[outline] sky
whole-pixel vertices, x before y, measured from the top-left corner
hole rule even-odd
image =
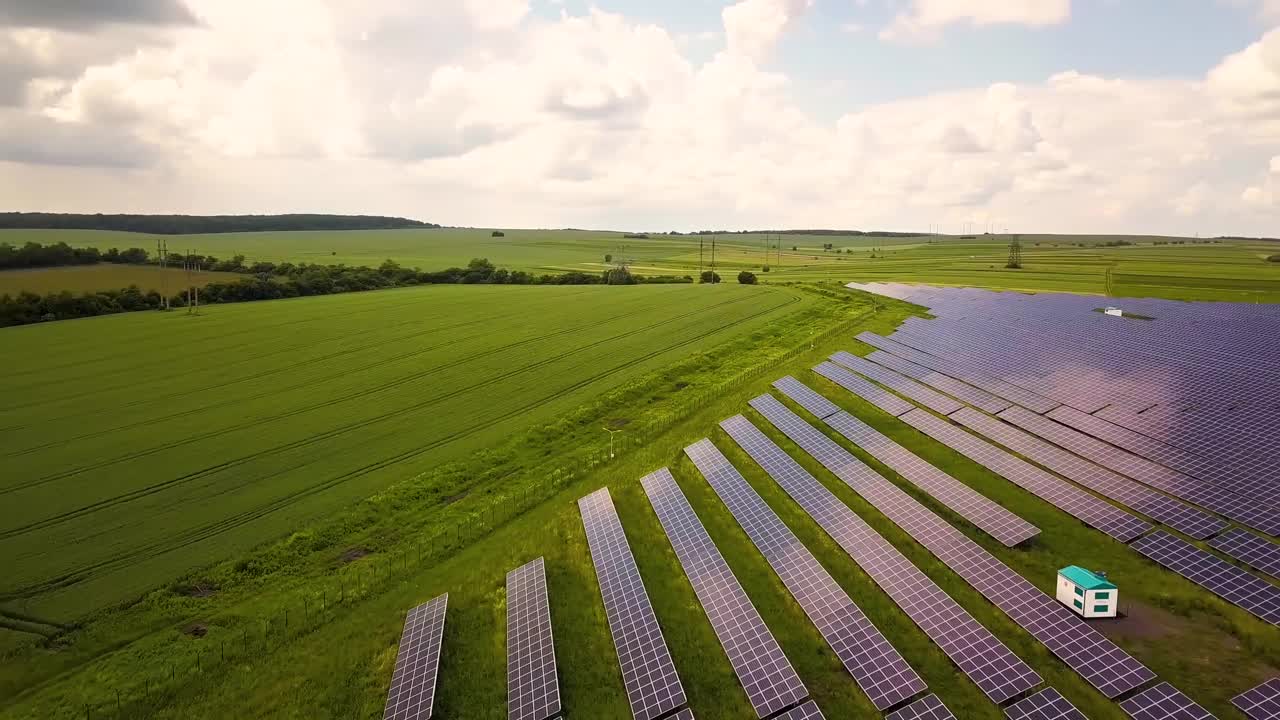
[[[819,228],[961,231],[968,227],[1003,231],[1275,236],[1280,233],[1280,0],[371,0],[0,0],[0,210],[212,214],[311,212],[395,215],[458,226],[664,230]]]

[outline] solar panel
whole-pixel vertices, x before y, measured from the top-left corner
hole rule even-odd
[[[1085,523],[1123,542],[1127,542],[1150,530],[1151,524],[1114,506],[1039,468],[985,441],[947,421],[917,408],[899,418],[918,430],[1061,509]]]
[[[686,453],[769,563],[844,666],[878,709],[885,710],[927,689],[925,683],[809,551],[711,442],[705,439],[686,448]],[[745,419],[739,416],[721,424],[731,428],[737,420],[755,430]],[[743,429],[734,427],[738,437],[747,437]]]
[[[1280,678],[1273,678],[1233,698],[1231,703],[1251,720],[1280,720]]]
[[[641,483],[710,622],[758,717],[765,718],[803,700],[809,695],[807,690],[705,529],[667,468],[663,468],[642,478]]]
[[[686,708],[677,712],[669,717],[669,720],[695,720],[692,710]]]
[[[764,469],[795,502],[818,523],[926,635],[994,702],[1002,702],[1038,685],[1041,678],[886,540],[854,513],[823,485],[744,417],[736,416],[720,423],[728,435]],[[768,402],[763,405],[751,402],[768,417],[774,407],[779,408],[813,433],[821,434],[798,419],[771,396],[763,396]],[[775,416],[770,421],[784,422]]]
[[[951,418],[1024,457],[1100,494],[1195,538],[1202,539],[1213,535],[1225,528],[1225,523],[1209,514],[1161,494],[1125,477],[1094,464],[999,420],[967,408],[953,414]]]
[[[898,393],[926,407],[944,415],[954,412],[963,406],[959,403],[934,390],[889,369],[847,352],[842,351],[830,356],[833,362],[877,382]]]
[[[539,558],[507,573],[508,717],[512,720],[544,720],[559,713],[561,706],[543,557]]]
[[[1081,618],[1044,593],[894,485],[872,471],[844,449],[798,417],[769,394],[754,398],[750,404],[829,470],[943,562],[1100,691],[1112,699],[1153,679],[1155,674],[1087,624]]]
[[[924,384],[935,388],[986,412],[994,414],[1010,407],[1011,403],[985,391],[895,355],[876,349],[867,359],[915,379]]]
[[[821,419],[842,411],[841,409],[825,397],[816,392],[793,377],[789,375],[774,382],[773,386],[784,392],[807,411]]]
[[[813,368],[814,372],[833,381],[852,393],[893,416],[898,416],[912,409],[914,405],[901,398],[833,363],[825,362]],[[825,416],[819,416],[820,420]]]
[[[1120,703],[1121,708],[1136,720],[1214,720],[1214,716],[1197,704],[1192,701],[1168,683],[1161,683]]]
[[[1005,709],[1005,715],[1010,720],[1088,720],[1086,716],[1076,708],[1054,688],[1049,687]]]
[[[827,424],[910,482],[1005,545],[1011,547],[1039,534],[1039,529],[954,478],[931,465],[862,421],[842,411],[824,418]],[[798,387],[803,385],[797,381],[785,385],[784,394],[799,393]]]
[[[823,715],[815,702],[809,701],[773,719],[776,720],[825,720]]]
[[[636,720],[653,720],[686,704],[685,695],[623,530],[607,488],[602,488],[578,501],[590,549],[632,713]]]
[[[1161,565],[1200,585],[1228,602],[1237,606],[1274,625],[1280,625],[1280,588],[1265,581],[1169,533],[1158,530],[1130,544],[1134,549]]]
[[[438,672],[448,597],[447,593],[412,609],[407,614],[397,656],[395,668],[384,712],[384,720],[426,720],[432,717],[434,696]]]
[[[1235,528],[1209,541],[1210,546],[1273,577],[1280,579],[1280,546],[1242,529]]]
[[[931,694],[907,706],[886,716],[884,720],[953,720],[954,716],[944,704],[935,695]]]

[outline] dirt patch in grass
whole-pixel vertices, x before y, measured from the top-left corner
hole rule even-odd
[[[1122,608],[1124,615],[1115,618],[1097,619],[1088,622],[1107,636],[1149,640],[1180,633],[1185,629],[1186,621],[1166,611],[1137,602],[1127,601]]]
[[[361,547],[355,547],[345,550],[339,557],[339,563],[344,565],[355,561],[372,553],[369,549]]]
[[[184,628],[182,632],[186,635],[196,638],[202,638],[207,635],[208,629],[206,625],[202,623],[194,623]]]
[[[201,580],[188,585],[179,586],[178,590],[179,594],[189,597],[198,598],[206,598],[214,596],[218,589],[216,585],[210,582]]]

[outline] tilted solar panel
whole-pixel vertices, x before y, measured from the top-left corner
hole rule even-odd
[[[543,557],[507,573],[508,716],[510,720],[543,720],[555,716],[561,708],[557,671]]]
[[[769,563],[835,654],[878,709],[885,710],[927,689],[924,682],[800,541],[711,442],[705,439],[684,450]],[[736,436],[750,442],[750,436],[740,428],[735,428]],[[721,424],[730,428],[736,420],[749,424],[740,416]]]
[[[948,422],[920,409],[901,416],[902,420],[918,430],[1043,499],[1085,523],[1123,542],[1128,542],[1151,528],[1151,524],[1106,502]]]
[[[642,478],[642,485],[709,620],[737,676],[758,716],[764,718],[794,705],[808,697],[808,691],[727,564],[667,468],[663,468]]]
[[[876,474],[837,444],[798,417],[769,394],[751,400],[753,406],[819,462],[973,586],[1069,666],[1107,696],[1116,697],[1153,679],[1155,674],[1068,610],[887,480]]]
[[[952,396],[979,409],[992,414],[997,413],[1011,406],[1010,402],[971,385],[916,364],[898,356],[878,350],[868,355],[867,359],[916,379],[920,382]]]
[[[580,510],[631,709],[635,720],[654,720],[686,704],[685,695],[623,530],[607,487],[578,500]]]
[[[892,370],[847,352],[842,351],[830,356],[833,362],[868,378],[940,414],[947,415],[961,408],[961,403]]]
[[[448,597],[447,593],[412,609],[407,614],[397,656],[395,668],[384,712],[384,720],[426,720],[432,717],[435,689],[438,674]]]
[[[1042,681],[1038,675],[886,540],[854,513],[830,491],[744,417],[736,416],[722,422],[721,426],[740,447],[752,457],[806,513],[810,515],[934,643],[993,701],[999,703],[1034,687]],[[778,408],[812,432],[818,432],[797,418],[771,396],[762,396],[751,403],[776,425],[788,419],[773,412]]]
[[[884,720],[953,720],[954,716],[946,706],[938,699],[936,695],[930,694],[911,704],[886,716]]]
[[[1214,716],[1197,704],[1192,701],[1168,683],[1161,683],[1120,703],[1121,708],[1136,720],[1214,720]]]
[[[1076,708],[1054,688],[1050,687],[1012,705],[1005,709],[1005,715],[1010,720],[1088,720],[1086,716]]]
[[[894,416],[901,415],[914,407],[911,403],[838,365],[830,362],[824,362],[813,368],[814,372],[834,382],[859,397],[887,413]]]
[[[1242,529],[1235,528],[1209,541],[1210,546],[1275,578],[1280,579],[1280,545],[1269,541]]]
[[[691,709],[685,708],[668,717],[670,720],[695,720],[695,717]]]
[[[826,398],[800,382],[792,376],[786,376],[774,382],[773,386],[785,392],[795,401],[816,417],[823,418],[841,411],[839,407]]]
[[[1161,565],[1200,585],[1228,602],[1237,606],[1274,625],[1280,625],[1280,588],[1265,581],[1169,533],[1158,530],[1133,542],[1131,547]]]
[[[1273,678],[1233,698],[1231,703],[1251,720],[1280,720],[1280,678]]]
[[[800,706],[789,711],[777,717],[773,720],[825,720],[823,715],[814,701],[809,701]]]

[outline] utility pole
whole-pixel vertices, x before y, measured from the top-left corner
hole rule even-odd
[[[612,459],[615,457],[614,448],[614,435],[617,433],[622,431],[622,429],[612,429],[608,427],[603,427],[604,430],[609,433],[610,443],[609,458]]]
[[[1022,267],[1021,252],[1021,245],[1019,236],[1013,234],[1009,246],[1009,254],[1006,268],[1013,269],[1019,269]]]
[[[705,236],[701,235],[699,237],[699,280],[701,280],[704,264],[703,260],[704,254],[704,242]]]
[[[716,264],[715,260],[716,242],[718,238],[718,235],[713,235],[713,242],[712,242],[711,259],[712,284],[716,284]]]

